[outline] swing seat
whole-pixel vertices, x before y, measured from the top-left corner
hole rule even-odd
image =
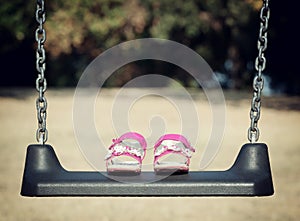
[[[21,192],[21,195],[26,196],[111,196],[268,196],[274,194],[267,144],[259,143],[252,144],[248,143],[242,147],[234,164],[230,169],[223,171],[191,171],[187,174],[172,175],[156,182],[148,183],[122,183],[109,178],[101,173],[96,171],[92,172],[78,172],[65,170],[61,165],[53,149],[50,145],[28,145]],[[152,172],[143,172],[138,176],[141,181],[150,176],[157,176]]]

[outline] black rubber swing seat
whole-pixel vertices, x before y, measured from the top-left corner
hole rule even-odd
[[[101,173],[96,171],[92,172],[78,172],[65,170],[61,165],[53,149],[50,145],[32,145],[28,146],[22,185],[21,195],[26,196],[268,196],[274,193],[267,145],[262,143],[252,144],[244,144],[236,160],[230,169],[223,171],[201,171],[197,172],[191,171],[187,174],[177,175],[172,175],[156,182],[148,183],[122,183],[109,178]],[[153,175],[153,172],[142,172],[141,179],[145,176]]]

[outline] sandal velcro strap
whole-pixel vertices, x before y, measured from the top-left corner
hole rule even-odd
[[[113,157],[118,156],[124,155],[125,156],[130,156],[140,161],[144,158],[145,152],[142,148],[136,149],[138,148],[134,148],[125,145],[121,142],[122,143],[117,143],[109,148],[109,151],[105,158],[105,160],[107,160]]]
[[[121,137],[112,140],[113,144],[109,147],[108,153],[105,158],[105,160],[108,160],[114,157],[119,156],[127,156],[131,157],[135,159],[139,162],[141,163],[145,156],[146,147],[147,145],[145,140],[143,136],[137,133],[133,132],[123,134]],[[129,145],[131,143],[127,143],[126,140],[134,140],[139,142],[141,148],[137,148]]]
[[[156,143],[154,147],[154,164],[156,164],[160,158],[168,154],[174,153],[183,155],[183,156],[187,158],[187,162],[186,160],[187,165],[189,164],[190,160],[188,160],[192,157],[192,153],[196,151],[195,150],[190,144],[188,140],[183,136],[179,134],[167,134],[160,137],[160,138]]]
[[[182,143],[184,145],[185,149],[187,149],[192,152],[195,152],[195,150],[190,144],[188,140],[183,136],[179,134],[167,134],[160,137],[160,138],[156,143],[154,147],[155,150],[161,145],[163,141],[168,141],[166,140],[174,141],[178,141]]]
[[[163,143],[163,145],[161,145],[155,149],[155,151],[154,156],[156,157],[158,156],[176,152],[176,153],[180,153],[188,158],[191,158],[194,151],[186,147],[182,144],[180,145],[178,142],[170,140],[165,140]]]

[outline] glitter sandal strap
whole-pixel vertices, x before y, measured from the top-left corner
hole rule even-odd
[[[161,136],[157,142],[156,143],[154,147],[154,149],[155,149],[160,146],[163,141],[168,140],[179,141],[184,144],[185,147],[193,152],[195,152],[195,149],[191,146],[189,142],[183,135],[177,134],[168,134]]]
[[[122,135],[122,136],[118,138],[113,140],[114,143],[122,142],[123,140],[130,139],[137,140],[140,144],[143,149],[143,150],[147,150],[146,149],[147,144],[145,139],[141,134],[134,132],[128,132]]]
[[[147,145],[145,140],[143,136],[135,132],[128,132],[116,139],[112,139],[113,143],[109,148],[109,151],[104,160],[108,160],[114,157],[121,156],[128,156],[133,158],[139,162],[141,164],[145,156],[146,148]],[[137,148],[132,145],[131,146],[129,141],[129,143],[124,143],[123,141],[128,139],[135,140],[139,142],[141,148]]]
[[[180,154],[187,158],[187,165],[189,165],[190,159],[192,155],[192,153],[196,151],[195,150],[184,136],[177,134],[167,134],[160,137],[160,138],[156,143],[154,147],[154,164],[156,164],[159,159],[160,158],[166,155],[171,153],[175,153]],[[181,144],[180,146],[178,143],[179,141]]]

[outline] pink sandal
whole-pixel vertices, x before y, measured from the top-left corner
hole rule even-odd
[[[156,143],[154,147],[154,169],[156,173],[188,173],[189,169],[190,159],[192,154],[195,150],[184,136],[177,134],[166,134],[161,137]]]
[[[107,170],[108,174],[139,174],[141,171],[142,161],[145,157],[146,149],[147,144],[143,136],[137,133],[133,132],[129,132],[124,134],[120,137],[112,140],[113,144],[109,147],[109,151],[105,158]]]

